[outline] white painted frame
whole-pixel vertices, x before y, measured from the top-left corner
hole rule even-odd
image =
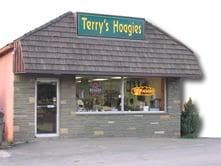
[[[124,111],[124,96],[125,98],[124,94],[125,96],[124,91],[124,84],[125,80],[124,82],[124,77],[121,77],[121,111],[125,112]]]
[[[60,84],[59,79],[51,78],[37,78],[35,82],[35,136],[38,137],[55,137],[59,136],[60,116],[59,117],[60,111]],[[56,114],[56,133],[42,134],[38,134],[37,131],[37,82],[39,81],[45,83],[56,82],[56,98],[57,96],[56,105],[56,109],[57,107]]]
[[[125,77],[121,77],[121,90],[120,88],[121,96],[121,110],[116,112],[117,111],[110,111],[106,113],[107,112],[76,112],[76,114],[82,115],[86,114],[84,115],[91,114],[97,114],[95,115],[100,114],[163,114],[168,113],[167,106],[168,99],[167,92],[167,87],[168,89],[167,83],[167,79],[165,78],[160,78],[164,80],[164,110],[162,111],[149,111],[145,112],[143,111],[139,111],[129,112],[124,110],[124,96],[125,98],[124,89]]]

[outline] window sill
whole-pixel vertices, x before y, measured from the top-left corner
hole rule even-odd
[[[169,114],[165,111],[111,111],[107,112],[76,112],[76,115],[114,115],[118,114],[125,115],[129,115],[144,114]]]

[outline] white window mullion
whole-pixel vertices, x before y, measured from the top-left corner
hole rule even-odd
[[[124,111],[124,77],[121,77],[121,111]]]

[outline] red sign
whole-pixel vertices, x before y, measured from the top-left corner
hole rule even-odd
[[[94,82],[90,84],[89,91],[90,95],[97,96],[97,95],[101,95],[102,93],[102,89],[101,85],[97,82]]]

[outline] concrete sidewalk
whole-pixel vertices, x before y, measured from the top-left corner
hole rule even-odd
[[[99,166],[103,165],[108,166],[221,166],[221,139],[184,139],[136,138],[84,138],[82,139],[43,139],[40,141],[17,145],[7,150],[0,150],[0,166],[7,166],[48,166]]]

